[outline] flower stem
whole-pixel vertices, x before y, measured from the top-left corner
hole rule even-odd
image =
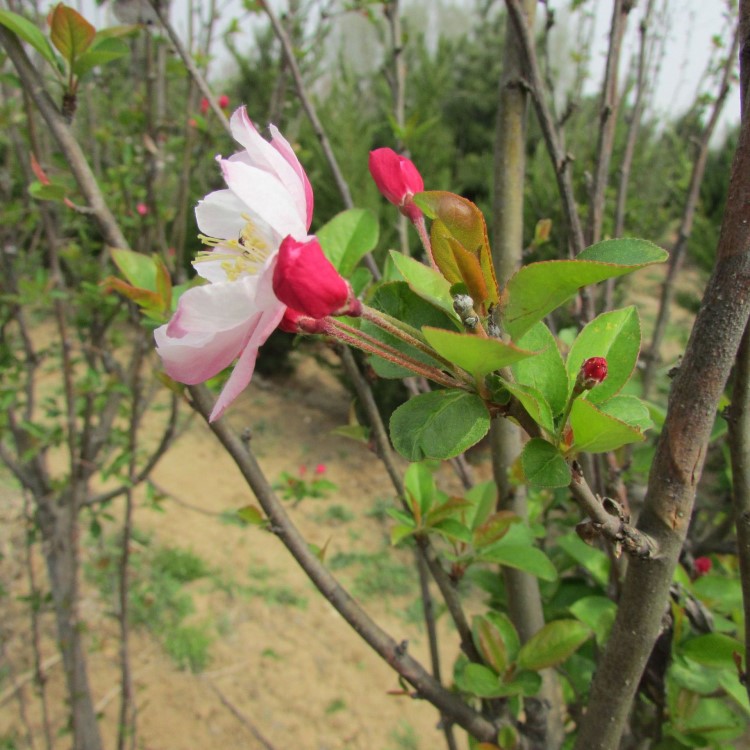
[[[418,233],[421,242],[429,259],[431,265],[435,270],[439,270],[434,258],[430,238],[426,227],[426,223],[423,215],[420,216],[412,221]]]

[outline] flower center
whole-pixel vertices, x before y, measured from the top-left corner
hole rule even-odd
[[[237,239],[218,239],[199,234],[199,238],[205,245],[214,249],[206,251],[199,251],[195,262],[218,261],[226,275],[228,281],[234,281],[246,274],[255,275],[259,272],[271,252],[268,242],[249,217],[243,214],[242,217],[246,222]]]

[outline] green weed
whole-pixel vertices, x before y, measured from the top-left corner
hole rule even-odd
[[[206,625],[200,626],[180,626],[171,630],[165,635],[164,644],[165,649],[181,670],[187,669],[196,674],[204,670],[209,660],[209,649],[212,642],[212,638]]]
[[[355,566],[359,568],[355,576],[352,590],[355,595],[364,599],[377,596],[390,595],[395,596],[413,593],[415,589],[414,573],[410,567],[401,563],[391,555],[387,549],[376,553],[363,553],[359,552],[343,553],[338,553],[331,558],[329,566],[333,571]]]

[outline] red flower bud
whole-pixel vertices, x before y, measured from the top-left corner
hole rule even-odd
[[[399,210],[411,220],[415,221],[422,216],[422,212],[413,201],[413,195],[424,190],[424,182],[415,165],[409,159],[398,154],[389,148],[380,148],[370,152],[369,161],[369,168],[372,176],[379,190],[387,200],[399,208]]]
[[[218,97],[217,103],[221,109],[228,109],[230,102],[229,95],[223,94]]]
[[[304,242],[300,242],[289,236],[281,243],[273,275],[273,290],[279,300],[300,314],[315,319],[323,318],[329,315],[361,315],[361,304],[353,295],[350,285],[342,278],[324,255],[317,239],[313,238]]]
[[[712,567],[712,561],[710,558],[703,556],[694,559],[694,567],[696,576],[701,576],[705,575],[711,571]]]
[[[603,381],[607,376],[607,362],[605,358],[601,357],[593,357],[584,361],[581,366],[576,383],[576,390],[580,392],[591,389]]]
[[[202,115],[205,115],[208,111],[210,107],[210,105],[209,100],[205,97],[203,97],[200,102],[200,111]]]

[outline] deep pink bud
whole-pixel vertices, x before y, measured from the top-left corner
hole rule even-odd
[[[354,297],[350,286],[338,273],[323,252],[316,237],[301,243],[288,235],[281,244],[273,274],[273,290],[280,301],[301,315],[319,319],[333,314],[340,315],[361,315],[361,303]]]
[[[576,383],[576,390],[581,391],[591,389],[603,381],[607,376],[607,362],[605,358],[601,357],[593,357],[584,361],[581,366]]]
[[[422,216],[422,212],[412,201],[414,194],[424,191],[424,182],[415,165],[409,159],[398,154],[389,148],[380,148],[370,152],[369,161],[369,168],[372,176],[380,192],[404,214],[413,222]]]
[[[230,102],[229,95],[223,94],[218,97],[217,103],[221,109],[228,109]]]
[[[143,202],[139,202],[136,206],[136,211],[140,216],[144,216],[149,213],[149,209],[147,205]]]
[[[203,97],[200,102],[200,111],[202,115],[205,115],[208,111],[210,107],[210,105],[209,100],[205,97]]]
[[[701,576],[705,575],[711,571],[712,567],[712,560],[706,556],[702,556],[694,559],[694,567],[696,576]]]
[[[323,464],[317,464],[315,468],[315,474],[320,475],[324,474],[326,471],[326,466]]]

